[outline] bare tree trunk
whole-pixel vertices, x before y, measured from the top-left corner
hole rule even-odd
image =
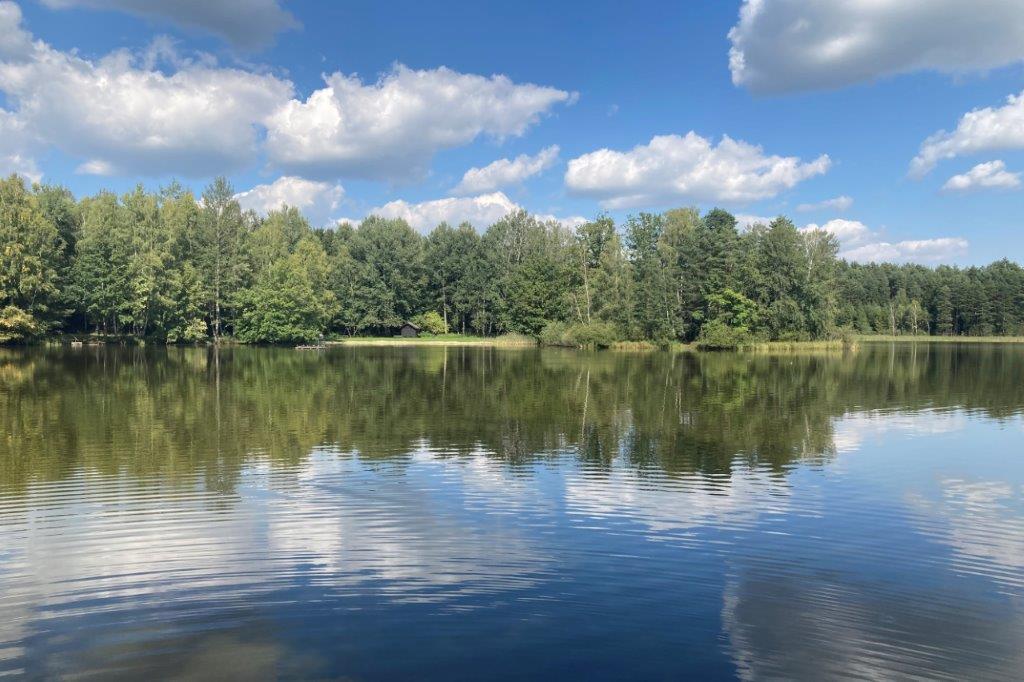
[[[591,323],[591,312],[592,304],[589,289],[588,275],[589,269],[586,263],[584,250],[581,250],[581,259],[584,290],[586,306],[586,322]]]
[[[446,334],[448,330],[448,323],[447,308],[448,306],[446,290],[446,285],[442,285],[443,311],[443,317],[445,330]]]

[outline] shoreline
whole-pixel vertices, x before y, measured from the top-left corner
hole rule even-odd
[[[1024,336],[926,336],[922,335],[918,336],[907,335],[903,336],[881,335],[858,335],[855,340],[865,343],[911,343],[964,344],[1024,344]]]
[[[408,337],[395,336],[391,337],[347,337],[342,339],[328,340],[324,342],[325,347],[390,346],[463,346],[519,348],[536,347],[538,343],[532,337],[509,335],[494,337],[480,337],[464,335],[442,336]]]
[[[927,336],[855,335],[852,344],[841,340],[777,341],[755,342],[736,349],[712,350],[701,349],[694,343],[673,342],[661,345],[648,341],[617,341],[605,350],[616,352],[776,352],[843,351],[855,349],[858,344],[966,344],[975,345],[994,344],[1005,345],[1024,344],[1024,336]],[[515,334],[491,337],[454,334],[449,336],[404,337],[347,337],[325,341],[322,348],[355,347],[474,347],[497,348],[561,348],[571,350],[589,350],[572,346],[544,346],[532,337]],[[126,345],[187,347],[194,345],[206,347],[214,344],[170,344],[132,337],[68,335],[40,339],[35,343],[0,346],[11,348],[28,345],[86,347]],[[265,344],[245,344],[230,338],[222,338],[221,346],[240,347],[244,346],[261,347]],[[305,348],[289,344],[277,344],[276,347]]]

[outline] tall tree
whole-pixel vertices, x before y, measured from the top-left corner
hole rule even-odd
[[[58,323],[57,308],[60,298],[63,246],[58,230],[46,217],[37,197],[27,191],[23,181],[19,176],[14,175],[0,181],[0,342],[23,340],[43,333]]]
[[[373,294],[365,298],[371,307],[365,314],[365,325],[382,330],[398,327],[420,311],[426,277],[423,264],[423,238],[402,219],[388,219],[372,216],[362,222],[352,235],[349,246],[351,256],[364,265],[360,270],[361,286]]]
[[[217,177],[204,191],[202,197],[203,204],[200,219],[200,249],[202,268],[205,277],[212,320],[213,341],[218,342],[223,332],[225,312],[230,309],[230,303],[240,284],[243,265],[242,258],[243,220],[240,205],[234,198],[234,190],[225,177]]]
[[[639,333],[644,339],[667,340],[676,335],[675,318],[671,304],[672,300],[671,282],[666,273],[659,249],[659,244],[664,228],[664,217],[656,214],[642,213],[627,219],[625,230],[625,241],[632,265],[635,297],[634,322]]]

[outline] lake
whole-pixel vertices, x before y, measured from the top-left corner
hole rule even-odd
[[[1024,345],[867,344],[854,353],[782,354],[597,353],[481,348],[334,348],[321,352],[260,348],[0,349],[0,675],[213,679],[309,678],[474,680],[570,677],[583,679],[774,678],[1019,678],[1024,659]]]

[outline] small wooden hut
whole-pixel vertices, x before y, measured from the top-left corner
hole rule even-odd
[[[419,336],[420,331],[420,327],[410,322],[406,321],[400,328],[400,336],[403,337],[414,338]]]

